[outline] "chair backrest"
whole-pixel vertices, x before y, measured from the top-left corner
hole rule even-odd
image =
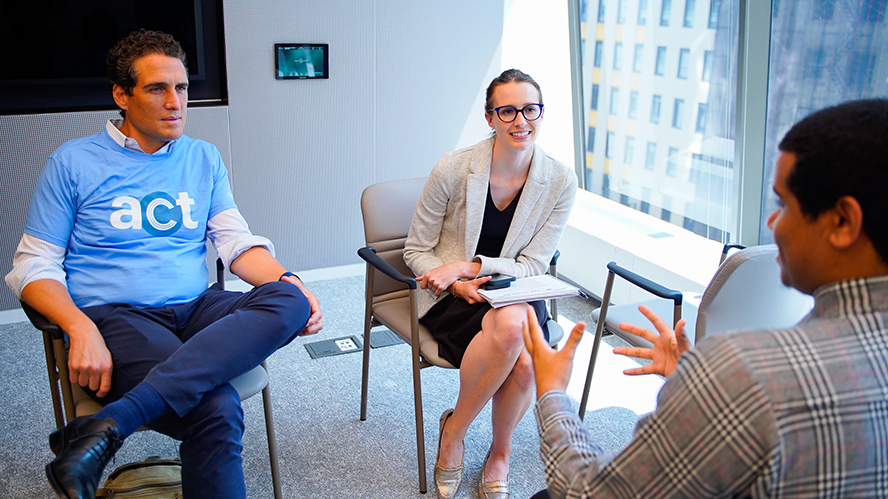
[[[811,309],[813,302],[811,297],[781,283],[779,266],[776,260],[778,250],[774,244],[749,247],[731,255],[724,261],[703,293],[697,314],[695,344],[705,336],[740,329],[780,328],[792,326]]]
[[[416,204],[426,180],[425,177],[382,182],[368,186],[362,193],[361,205],[366,246],[375,248],[378,255],[405,276],[413,276],[412,272],[403,261],[403,250]],[[401,295],[406,293],[406,286],[388,278],[373,278],[373,297],[379,297],[394,293]]]

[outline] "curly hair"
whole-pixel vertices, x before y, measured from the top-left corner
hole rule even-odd
[[[786,181],[788,190],[797,198],[804,215],[815,218],[835,205],[839,198],[849,195],[857,200],[863,212],[862,230],[873,244],[883,261],[888,262],[888,233],[882,225],[888,216],[888,195],[884,192],[888,182],[888,161],[884,158],[888,147],[888,99],[880,98],[847,102],[815,112],[793,126],[779,144],[780,151],[796,154],[795,164]]]
[[[160,54],[179,59],[187,71],[186,53],[178,42],[170,35],[162,32],[140,29],[124,37],[114,48],[109,51],[106,61],[107,83],[109,90],[113,92],[113,87],[116,85],[122,88],[126,94],[132,96],[137,79],[135,68],[135,62],[142,57],[153,54]],[[125,111],[121,110],[121,115],[125,117]]]

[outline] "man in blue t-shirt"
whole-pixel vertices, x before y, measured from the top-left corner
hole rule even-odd
[[[51,155],[34,190],[25,230],[6,281],[20,298],[63,329],[70,341],[68,368],[72,380],[105,406],[96,416],[78,417],[49,437],[57,457],[45,467],[52,489],[62,498],[93,498],[103,469],[127,436],[143,425],[181,440],[183,491],[186,497],[245,497],[241,452],[244,421],[239,396],[228,381],[253,368],[298,335],[315,334],[323,328],[318,300],[298,278],[275,261],[271,241],[252,234],[234,203],[224,165],[215,146],[183,135],[186,116],[188,80],[184,50],[170,35],[142,30],[127,35],[108,55],[108,83],[123,120],[110,120],[101,133],[66,143]],[[206,243],[209,238],[228,269],[256,288],[246,293],[226,292],[214,286],[207,290]]]

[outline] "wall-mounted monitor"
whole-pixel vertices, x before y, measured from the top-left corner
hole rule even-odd
[[[227,90],[222,0],[79,0],[75,2],[34,2],[18,0],[0,0],[0,44],[4,49],[4,59],[0,67],[0,114],[18,114],[117,109],[106,83],[105,59],[109,50],[128,33],[140,28],[162,31],[174,36],[186,51],[189,74],[189,106],[228,104]]]
[[[328,44],[294,43],[278,43],[274,45],[275,55],[275,79],[329,79]]]

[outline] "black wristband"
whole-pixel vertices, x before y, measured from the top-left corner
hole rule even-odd
[[[291,276],[295,277],[301,281],[297,274],[288,271],[288,272],[283,273],[279,278],[278,280],[281,281],[284,277]]]

